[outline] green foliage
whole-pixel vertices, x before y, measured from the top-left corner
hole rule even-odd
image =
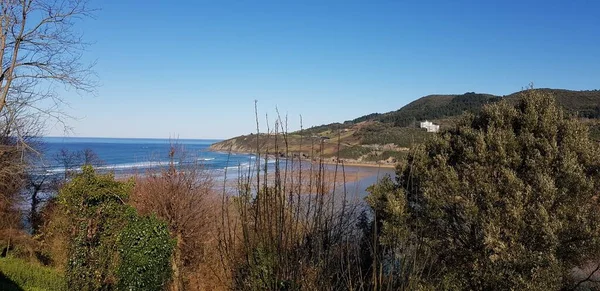
[[[265,289],[282,290],[299,290],[297,283],[292,281],[281,278],[278,278],[277,274],[279,266],[278,263],[278,255],[273,251],[263,247],[257,246],[251,250],[250,259],[247,264],[240,266],[235,269],[236,280],[239,286],[235,287],[244,290],[261,290]]]
[[[338,142],[345,148],[361,145],[382,145],[392,143],[400,147],[405,147],[409,148],[422,143],[432,134],[418,128],[421,121],[430,120],[440,125],[442,130],[453,126],[456,120],[464,113],[476,114],[486,105],[496,103],[503,100],[512,104],[518,104],[522,91],[504,97],[470,92],[460,95],[433,95],[422,97],[395,111],[381,114],[377,113],[368,114],[349,121],[321,125],[297,131],[285,136],[285,142],[283,135],[276,136],[263,134],[255,135],[241,136],[210,145],[212,149],[222,151],[247,152],[256,152],[257,148],[263,153],[282,154],[281,149],[285,148],[293,153],[301,153],[305,158],[316,158],[321,154],[325,157],[337,157]],[[551,93],[559,104],[568,114],[584,118],[600,118],[600,91],[577,91],[550,89],[535,89],[542,94]],[[349,153],[344,151],[341,155],[350,158],[359,158],[358,152]],[[592,138],[600,141],[600,134],[596,127],[592,132]],[[321,144],[321,137],[330,138],[323,142],[323,149],[319,148]],[[376,156],[372,155],[368,161],[375,161]],[[306,155],[315,155],[315,157],[310,157]],[[593,125],[594,121],[588,124]]]
[[[304,187],[280,186],[259,186],[257,195],[253,194],[253,187],[249,184],[238,184],[239,194],[235,200],[235,210],[239,215],[239,232],[226,234],[232,238],[223,243],[221,251],[225,259],[231,259],[230,263],[232,274],[232,289],[237,290],[352,290],[361,280],[354,281],[354,277],[358,274],[359,264],[355,258],[358,254],[358,250],[353,248],[357,245],[352,243],[359,237],[353,235],[356,215],[353,208],[343,203],[337,204],[334,209],[332,197],[324,187],[314,187],[314,195],[304,195],[302,199],[289,199],[286,197],[297,197],[306,191]],[[320,177],[311,176],[304,179],[311,179],[303,184],[324,185],[324,181]],[[282,189],[291,189],[289,193]],[[281,183],[289,183],[283,179]]]
[[[165,225],[152,218],[139,218],[133,208],[125,203],[133,188],[133,181],[123,182],[115,181],[112,174],[102,175],[96,174],[91,166],[85,166],[82,173],[78,175],[60,191],[58,198],[61,206],[69,218],[68,224],[72,226],[69,250],[69,260],[67,268],[67,281],[70,287],[77,290],[113,290],[117,285],[125,289],[142,289],[160,290],[170,276],[169,261],[174,243],[170,239]],[[137,274],[138,278],[133,278]]]
[[[426,273],[430,275],[421,279],[422,286],[440,289],[499,290],[556,290],[574,287],[577,279],[572,276],[572,270],[598,258],[600,247],[600,215],[596,189],[600,188],[600,150],[597,143],[590,140],[587,127],[573,119],[567,118],[552,97],[541,91],[528,90],[515,107],[503,102],[485,107],[478,115],[468,115],[456,126],[413,150],[406,161],[398,168],[397,183],[387,196],[371,194],[370,203],[381,220],[383,230],[382,241],[392,241],[406,228],[435,256]],[[403,203],[385,197],[397,197],[402,192]]]
[[[590,138],[598,142],[600,142],[600,123],[596,123],[596,124],[590,126]]]
[[[312,127],[304,130],[304,134],[313,134],[317,135],[324,131],[336,131],[339,129],[350,128],[351,126],[364,121],[370,122],[377,121],[399,127],[407,127],[416,126],[417,122],[425,120],[435,120],[450,117],[459,116],[465,112],[474,113],[479,112],[484,105],[494,103],[504,99],[515,104],[519,101],[523,91],[508,95],[505,97],[496,96],[489,94],[482,94],[471,92],[460,95],[433,95],[422,97],[395,111],[382,114],[378,113],[368,114],[358,118],[340,123],[334,123]],[[557,103],[570,113],[580,117],[593,118],[600,118],[600,90],[577,91],[556,89],[536,89],[536,91],[546,94],[552,94],[556,99]]]
[[[405,159],[407,155],[407,152],[397,151],[388,150],[378,154],[371,154],[366,157],[367,162],[368,161],[373,161],[375,162],[380,161],[384,161],[390,158],[394,158],[397,161],[403,159]]]
[[[396,126],[404,127],[412,125],[418,121],[437,119],[446,117],[460,115],[465,112],[476,112],[480,110],[484,104],[500,101],[499,97],[487,94],[479,94],[471,92],[460,95],[436,95],[423,97],[405,106],[397,111],[385,114],[378,118],[381,122],[394,124]]]
[[[406,202],[403,191],[397,187],[389,176],[386,176],[376,184],[371,186],[367,189],[369,194],[366,198],[367,203],[372,209],[376,210],[375,217],[375,221],[377,225],[377,231],[386,235],[378,235],[378,237],[383,240],[383,245],[391,245],[395,241],[405,240],[408,236],[408,232],[406,228],[406,221],[408,217],[406,210]],[[394,241],[385,241],[391,239]]]
[[[317,135],[325,131],[331,131],[335,132],[341,129],[343,129],[352,124],[348,123],[343,124],[339,123],[330,123],[332,124],[321,125],[302,130],[302,134],[306,136]],[[300,134],[300,131],[297,131],[296,134]]]
[[[139,217],[130,222],[121,233],[118,242],[118,251],[121,262],[118,268],[117,274],[119,278],[118,289],[123,290],[164,290],[171,277],[171,256],[175,242],[170,236],[166,223],[158,219],[154,215],[149,217]]]
[[[338,152],[339,158],[346,159],[357,159],[364,155],[365,155],[371,152],[372,150],[368,148],[360,146],[356,146],[346,147],[342,149]]]
[[[385,144],[392,143],[400,147],[412,147],[413,145],[421,143],[434,135],[432,133],[428,133],[423,129],[411,127],[410,128],[404,127],[394,127],[390,124],[374,123],[367,126],[364,126],[354,133],[354,136],[360,139],[360,143],[364,145],[377,144]]]
[[[62,274],[51,268],[29,263],[20,259],[12,258],[0,258],[0,290],[4,290],[8,291],[13,290],[38,290],[57,291],[68,290],[64,276]]]
[[[78,175],[60,191],[58,198],[71,220],[69,224],[73,226],[73,233],[70,241],[69,254],[69,260],[67,268],[67,282],[72,288],[80,290],[109,290],[117,280],[114,273],[117,267],[116,245],[118,234],[135,215],[135,211],[124,203],[132,190],[133,185],[132,181],[125,183],[115,181],[111,174],[103,175],[97,175],[91,166],[85,166],[82,173]]]
[[[372,274],[367,281],[371,286],[367,289],[377,289],[377,285],[382,290],[427,290],[422,283],[423,272],[430,264],[430,255],[426,250],[421,240],[416,237],[409,227],[410,216],[407,210],[408,204],[402,189],[398,187],[389,176],[386,176],[377,183],[367,188],[369,194],[365,200],[373,211],[374,217],[369,226],[363,221],[360,227],[366,232],[362,242],[363,250],[366,246],[371,250],[363,256],[365,262],[370,262],[368,266],[363,266],[363,273]]]
[[[383,114],[377,113],[370,113],[372,114],[365,115],[355,119],[354,120],[345,122],[344,124],[353,123],[358,123],[366,121],[374,120]]]
[[[576,116],[587,118],[593,118],[597,119],[600,118],[600,90],[588,90],[578,91],[558,89],[546,89],[534,89],[539,93],[552,95],[556,100],[557,104],[561,105],[567,112]],[[522,92],[518,92],[505,97],[513,103],[517,103]]]

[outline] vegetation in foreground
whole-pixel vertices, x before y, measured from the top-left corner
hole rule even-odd
[[[299,156],[289,158],[282,164],[278,155],[273,173],[261,163],[270,157],[257,149],[259,164],[238,176],[236,187],[219,186],[199,168],[170,168],[133,180],[116,182],[113,176],[96,174],[89,165],[80,173],[67,178],[56,199],[43,207],[40,233],[35,237],[13,239],[3,253],[10,258],[0,259],[4,287],[37,290],[38,282],[47,290],[59,290],[64,283],[82,290],[488,290],[585,290],[596,287],[600,258],[600,214],[597,196],[600,183],[600,147],[589,136],[589,128],[557,105],[555,99],[542,91],[528,90],[517,103],[502,101],[487,105],[476,114],[465,114],[456,124],[397,157],[400,161],[395,179],[388,177],[370,187],[365,206],[334,185],[326,185],[323,161],[308,164]],[[26,260],[48,265],[30,277],[22,275]],[[342,166],[340,173],[333,179],[345,180]],[[283,123],[276,121],[274,137]]]
[[[466,116],[454,127],[411,151],[407,159],[398,166],[396,183],[387,180],[374,187],[369,201],[375,212],[381,246],[402,257],[409,250],[416,250],[417,259],[427,258],[431,264],[424,264],[422,273],[416,279],[421,287],[439,290],[575,290],[586,285],[593,275],[575,273],[580,267],[599,264],[598,252],[600,247],[600,205],[597,198],[600,181],[600,149],[597,142],[590,140],[587,127],[575,119],[567,117],[550,95],[531,90],[514,107],[504,102],[485,107],[479,114]],[[400,270],[398,274],[412,280],[411,270]]]
[[[68,290],[64,274],[51,267],[43,266],[38,264],[30,263],[24,260],[15,258],[0,258],[0,290],[11,291],[24,290],[28,291],[39,290],[49,290],[64,291]]]
[[[256,152],[263,159],[266,153],[276,155],[275,174],[260,165],[239,176],[235,193],[228,193],[226,184],[217,194],[213,182],[188,169],[171,169],[134,180],[116,181],[113,175],[98,174],[92,169],[93,155],[84,154],[84,172],[76,174],[73,154],[63,151],[64,177],[50,181],[46,175],[33,175],[29,168],[38,149],[32,137],[42,135],[46,119],[62,125],[67,117],[59,108],[63,101],[55,90],[95,91],[94,73],[81,55],[88,45],[75,25],[94,13],[87,0],[26,0],[2,2],[0,104],[0,288],[4,290],[192,290],[196,289],[271,290],[488,290],[492,289],[557,290],[597,289],[599,219],[598,194],[600,169],[598,144],[589,138],[599,138],[600,96],[599,91],[529,90],[502,97],[476,93],[426,96],[394,112],[370,114],[347,122],[321,126],[288,134],[278,119],[274,134],[253,135],[219,144],[218,149]],[[325,182],[322,165],[325,158],[365,161],[400,160],[395,182],[390,177],[371,187],[366,208]],[[425,118],[440,123],[446,130],[439,135],[424,133],[415,124]],[[51,192],[57,197],[45,202],[39,193]],[[21,212],[24,201],[31,206],[27,215]],[[303,170],[303,158],[316,161]],[[457,121],[457,115],[471,113]],[[25,216],[32,229],[23,224]]]

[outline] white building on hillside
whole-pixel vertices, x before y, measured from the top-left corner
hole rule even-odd
[[[425,128],[427,131],[428,132],[438,132],[440,126],[432,123],[432,122],[425,120],[427,121],[421,122],[420,121],[420,126],[421,128]]]

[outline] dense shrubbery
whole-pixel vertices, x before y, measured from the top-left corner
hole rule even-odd
[[[596,124],[590,126],[590,138],[596,141],[600,142],[600,123],[596,123]]]
[[[365,155],[371,152],[372,150],[368,148],[360,146],[352,146],[350,147],[346,147],[337,152],[339,153],[338,154],[339,158],[346,159],[357,159],[364,155]]]
[[[377,154],[371,154],[366,157],[366,160],[375,162],[380,161],[385,161],[391,158],[396,159],[394,160],[399,161],[402,159],[406,158],[407,154],[407,152],[397,151],[388,150]]]
[[[564,108],[566,112],[575,116],[587,118],[600,118],[600,110],[599,106],[600,102],[600,91],[596,90],[584,90],[580,91],[556,89],[535,89],[539,92],[552,95],[556,100],[557,104]],[[507,98],[517,102],[520,93],[515,93],[507,96]]]
[[[556,106],[553,98],[535,90],[529,90],[515,107],[502,103],[484,108],[479,114],[466,116],[459,124],[411,152],[407,160],[398,167],[397,183],[375,187],[370,199],[381,232],[380,243],[387,248],[403,251],[417,247],[419,258],[427,258],[426,254],[430,254],[432,263],[424,266],[426,276],[419,278],[419,286],[426,288],[457,290],[556,290],[577,287],[580,283],[572,271],[591,262],[597,262],[600,249],[600,214],[597,196],[600,185],[600,151],[597,143],[590,140],[586,126],[565,116],[562,110]]]
[[[174,243],[170,236],[166,223],[153,216],[147,217],[139,217],[130,222],[120,233],[118,243],[118,250],[120,261],[116,274],[119,279],[118,285],[118,289],[123,290],[165,290],[171,275],[171,255],[173,251]]]
[[[61,205],[70,218],[68,225],[72,225],[72,233],[70,238],[69,255],[69,262],[67,268],[67,279],[69,286],[79,290],[104,290],[115,284],[117,280],[115,274],[118,264],[116,249],[118,236],[120,232],[135,215],[134,210],[125,204],[134,182],[122,183],[115,181],[112,175],[97,175],[91,167],[84,167],[83,172],[77,176],[61,190],[58,198]]]
[[[269,173],[266,168],[252,176],[240,175],[236,195],[232,197],[224,197],[223,206],[225,219],[220,237],[219,250],[225,259],[224,269],[230,274],[231,288],[235,290],[335,290],[358,289],[364,282],[359,274],[361,270],[359,244],[359,231],[355,226],[358,221],[356,205],[351,202],[345,191],[330,192],[331,186],[337,182],[325,178],[324,165],[318,162],[308,165],[304,163],[302,170],[298,169],[301,163],[294,160],[280,164],[277,159],[274,173]],[[336,177],[338,183],[344,180],[340,171]]]
[[[82,173],[74,177],[61,191],[58,198],[62,211],[68,215],[67,225],[72,226],[69,242],[68,256],[69,260],[66,272],[67,281],[70,287],[79,290],[108,290],[118,286],[129,289],[161,290],[170,277],[170,269],[164,267],[169,266],[172,244],[164,225],[151,218],[138,218],[135,209],[125,203],[133,189],[133,181],[123,182],[115,181],[112,175],[97,175],[90,166],[85,166]],[[140,278],[145,280],[151,277],[155,279],[140,285]],[[152,263],[145,266],[139,266],[143,263]],[[123,245],[134,242],[138,243],[133,245]],[[135,250],[141,250],[141,252],[131,253]],[[153,239],[148,239],[151,234]]]
[[[401,161],[396,181],[387,178],[369,188],[368,204],[372,212],[361,212],[341,188],[333,191],[324,166],[316,156],[312,163],[293,158],[281,163],[276,155],[275,173],[266,167],[240,174],[237,186],[224,183],[217,202],[214,197],[215,183],[205,172],[171,167],[167,170],[148,174],[134,186],[132,181],[118,182],[110,175],[98,175],[89,166],[64,185],[57,199],[47,203],[41,214],[43,225],[39,238],[45,252],[30,252],[59,267],[57,271],[13,259],[0,259],[0,290],[15,288],[63,290],[66,281],[70,289],[91,290],[191,290],[195,289],[364,290],[508,290],[512,289],[541,290],[571,289],[584,286],[585,268],[600,260],[600,207],[597,195],[600,187],[600,148],[590,140],[587,126],[567,116],[544,91],[531,90],[515,105],[504,101],[487,106],[477,113],[464,116],[456,125],[437,135],[415,128],[401,128],[378,122],[365,123],[355,135],[366,144],[393,140],[398,145],[407,147],[421,143],[409,152],[370,149],[366,146],[347,146],[339,152],[341,158],[357,158],[366,155],[366,160],[384,160],[391,157]],[[461,106],[479,102],[480,96],[466,94],[457,99]],[[311,153],[321,145],[309,139]],[[340,181],[344,180],[341,172],[332,176]],[[231,197],[227,190],[237,191]]]
[[[426,130],[414,127],[394,127],[388,124],[378,123],[373,123],[360,129],[353,134],[360,139],[361,144],[365,145],[376,144],[385,144],[392,143],[400,147],[404,147],[408,148],[421,143],[432,136],[432,133],[427,133]]]
[[[460,95],[434,96],[425,97],[411,103],[397,111],[384,114],[376,119],[382,122],[394,124],[394,126],[404,127],[413,125],[415,122],[442,118],[450,116],[455,116],[463,114],[465,112],[478,112],[484,104],[498,102],[501,98],[492,95],[484,94],[479,94],[471,92]]]
[[[150,171],[146,177],[140,177],[131,198],[131,204],[143,215],[154,215],[165,222],[167,229],[174,240],[172,264],[173,276],[171,290],[208,289],[214,289],[214,270],[220,258],[216,251],[215,239],[218,235],[216,229],[219,225],[218,202],[212,191],[214,186],[212,176],[197,165],[177,168],[173,164],[167,169],[154,171]],[[212,278],[212,282],[207,282],[208,278]]]

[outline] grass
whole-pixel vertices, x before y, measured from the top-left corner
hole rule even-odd
[[[58,291],[67,290],[66,282],[63,274],[49,267],[42,266],[37,264],[33,264],[20,259],[12,258],[0,258],[0,290],[7,291],[25,290],[26,291]]]

